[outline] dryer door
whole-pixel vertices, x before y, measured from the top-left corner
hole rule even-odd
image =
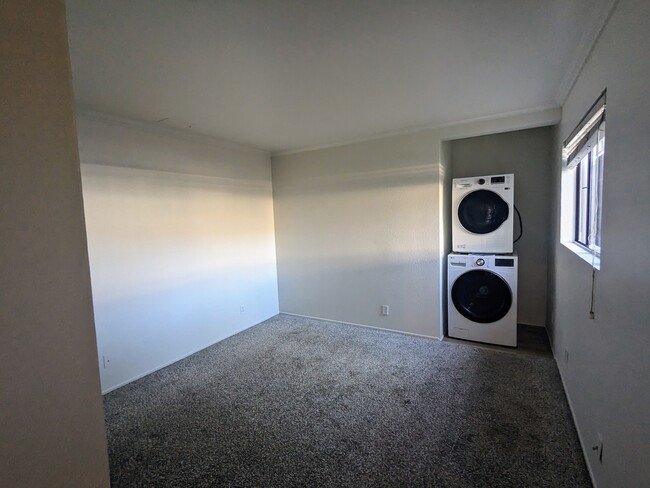
[[[484,270],[473,270],[459,276],[453,284],[451,293],[452,301],[455,307],[465,318],[478,323],[491,323],[500,320],[507,314],[511,307],[513,298],[511,290],[507,282],[500,276],[492,272]]]
[[[507,219],[509,215],[509,205],[496,193],[489,190],[476,190],[466,195],[461,201],[458,207],[458,219],[462,226],[467,230],[475,234],[487,234],[492,232],[499,228]]]

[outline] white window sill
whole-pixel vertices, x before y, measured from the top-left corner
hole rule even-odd
[[[594,255],[591,251],[580,245],[579,245],[572,241],[563,241],[562,244],[574,253],[581,258],[591,266],[591,265],[598,270],[600,270],[600,257]]]

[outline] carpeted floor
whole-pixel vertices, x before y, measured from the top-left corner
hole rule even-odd
[[[548,356],[518,354],[340,324],[280,315],[105,396],[105,409],[112,483],[116,487],[285,487],[308,486],[351,487],[591,487],[555,362]]]

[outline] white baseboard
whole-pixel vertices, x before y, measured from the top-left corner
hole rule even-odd
[[[442,338],[435,336],[414,333],[392,329],[385,328],[363,324],[342,321],[338,320],[330,319],[325,318],[294,313],[281,311],[280,314],[306,318],[311,319],[319,320],[327,322],[349,325],[360,327],[369,328],[384,331],[397,333],[407,335],[431,339],[441,340]]]
[[[586,447],[583,438],[576,416],[572,401],[567,388],[557,357],[553,348],[553,342],[550,341],[552,353],[558,369],[561,381],[570,410],[575,428],[578,436],[584,459],[586,464],[593,488],[597,488],[597,484],[588,455],[589,451]]]

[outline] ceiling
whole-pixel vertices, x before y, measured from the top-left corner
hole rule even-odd
[[[334,144],[393,132],[561,105],[615,0],[162,0],[67,0],[67,13],[75,95],[79,108],[196,132],[275,152]]]

